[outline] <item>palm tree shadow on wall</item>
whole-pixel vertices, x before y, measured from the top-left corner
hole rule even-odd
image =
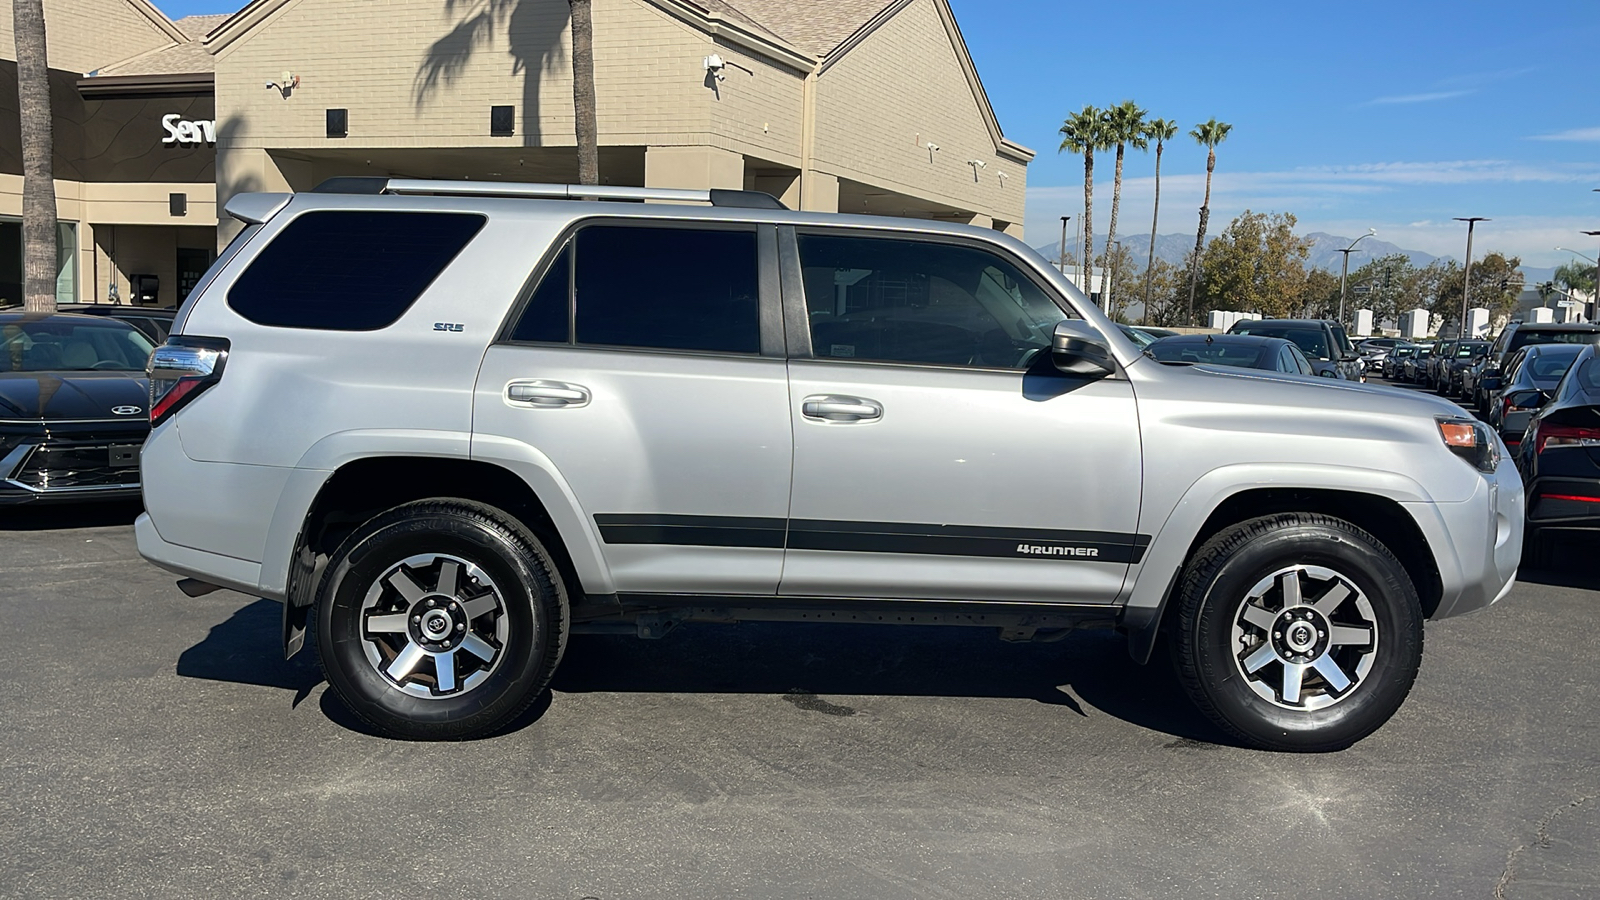
[[[449,32],[431,44],[414,78],[414,106],[419,116],[430,98],[462,77],[474,57],[483,52],[501,32],[505,35],[511,75],[522,77],[522,103],[515,129],[522,146],[543,146],[540,112],[540,87],[545,76],[571,64],[563,38],[571,18],[569,4],[560,0],[444,0],[444,12],[454,23]],[[483,133],[488,134],[488,108],[484,108]],[[495,105],[492,99],[483,106]]]

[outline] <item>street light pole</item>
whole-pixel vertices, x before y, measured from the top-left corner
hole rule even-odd
[[[1067,231],[1067,224],[1071,216],[1061,216],[1062,229],[1060,247],[1060,254],[1058,258],[1058,262],[1061,272],[1065,276],[1066,263],[1065,250]]]
[[[1466,261],[1464,275],[1462,308],[1458,336],[1465,339],[1467,327],[1467,314],[1470,289],[1470,278],[1472,263],[1472,242],[1474,226],[1479,221],[1490,221],[1484,217],[1455,217],[1454,220],[1468,222],[1468,231],[1466,253]]]
[[[1338,251],[1343,254],[1343,263],[1340,286],[1340,298],[1338,316],[1338,321],[1343,324],[1344,309],[1346,292],[1346,283],[1348,271],[1348,263],[1350,254],[1360,241],[1375,234],[1375,229],[1369,229],[1368,233],[1363,235],[1352,241],[1348,247]]]

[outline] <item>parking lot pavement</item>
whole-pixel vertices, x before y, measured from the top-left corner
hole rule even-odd
[[[1600,894],[1600,689],[1593,674],[1600,638],[1593,624],[1600,578],[1593,570],[1533,574],[1497,607],[1430,625],[1422,675],[1404,709],[1378,734],[1338,755],[1272,755],[1231,746],[1187,705],[1167,667],[1133,665],[1116,635],[1083,631],[1058,644],[1003,644],[988,630],[801,625],[690,626],[657,641],[605,636],[575,636],[550,694],[519,727],[493,739],[457,744],[407,744],[363,734],[327,693],[311,657],[281,661],[277,605],[226,591],[190,600],[136,556],[127,510],[90,514],[9,510],[0,533],[0,626],[7,664],[0,668],[0,895],[20,897],[466,896],[536,898],[789,897],[1592,897]]]

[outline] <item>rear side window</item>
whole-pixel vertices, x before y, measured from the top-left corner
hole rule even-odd
[[[249,321],[268,326],[345,331],[368,331],[384,328],[396,322],[485,224],[484,216],[461,213],[397,212],[329,210],[305,213],[292,221],[263,249],[229,289],[228,304]]]
[[[574,245],[574,340],[579,344],[756,354],[760,348],[758,259],[756,231],[666,227],[592,226],[579,230]]]

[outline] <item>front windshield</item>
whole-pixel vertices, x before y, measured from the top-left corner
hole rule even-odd
[[[1251,323],[1241,327],[1239,332],[1260,336],[1284,338],[1290,340],[1307,356],[1314,359],[1325,360],[1331,359],[1326,333],[1323,329],[1310,327],[1290,327],[1266,324]]]
[[[115,320],[98,321],[75,317],[47,317],[36,319],[19,318],[0,323],[0,372],[98,371],[142,371],[153,348],[151,342],[135,328]]]

